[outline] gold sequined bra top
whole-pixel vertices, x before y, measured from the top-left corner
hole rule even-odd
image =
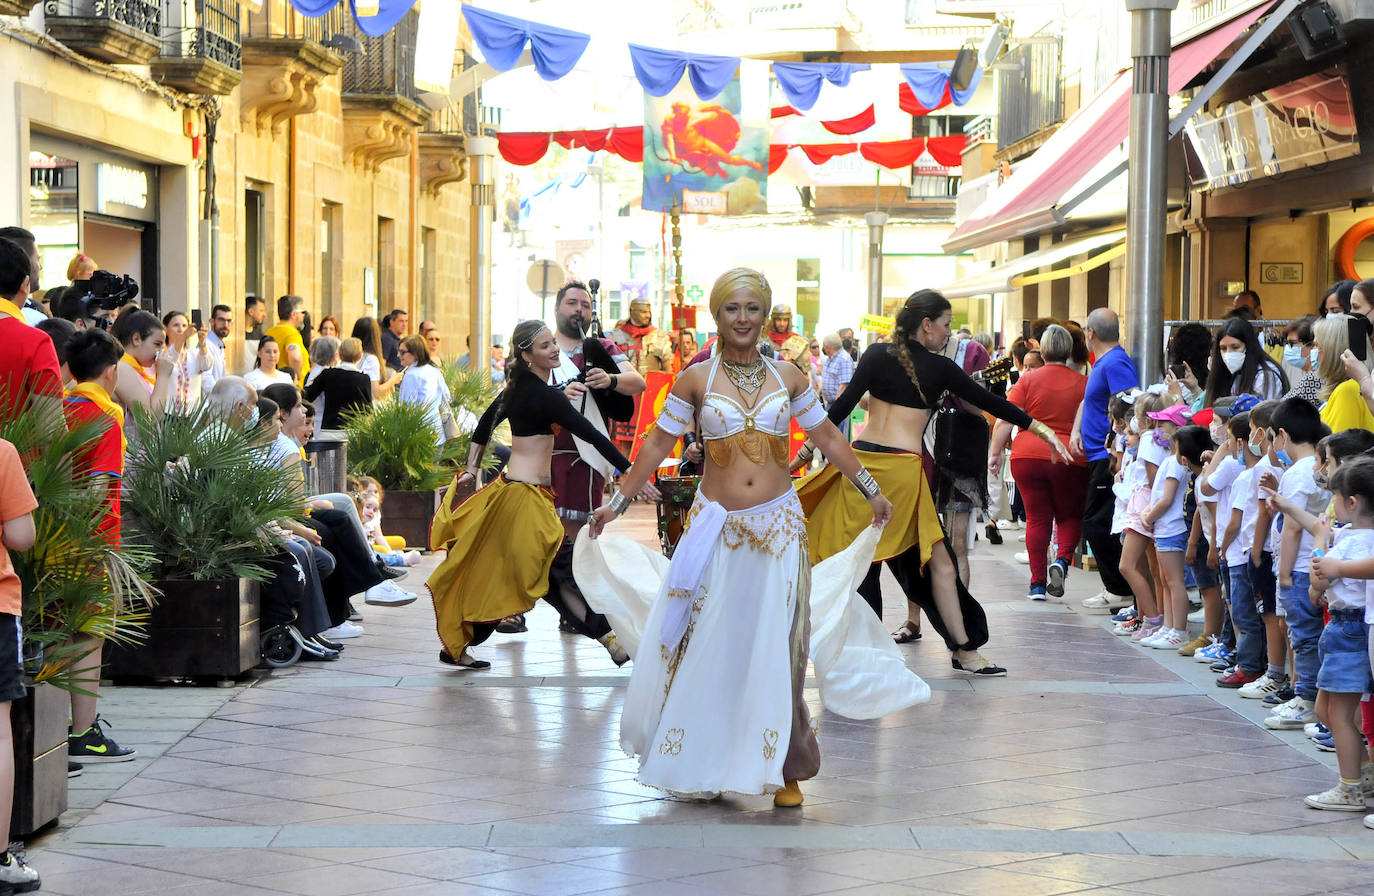
[[[778,388],[762,397],[752,408],[746,409],[737,400],[711,390],[721,361],[717,355],[708,380],[706,393],[699,416],[702,438],[713,463],[720,467],[728,466],[738,451],[751,462],[760,465],[768,463],[786,467],[789,460],[790,419],[794,417],[808,431],[824,422],[825,414],[813,389],[796,398],[791,398],[770,362],[765,362],[769,372],[778,382]],[[657,425],[678,437],[688,428],[693,410],[690,403],[670,394]]]

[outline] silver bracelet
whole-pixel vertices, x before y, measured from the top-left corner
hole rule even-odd
[[[619,515],[624,513],[632,503],[632,499],[626,496],[617,488],[610,501],[609,505],[613,512]]]
[[[853,479],[856,485],[866,498],[870,499],[880,494],[881,490],[878,484],[869,471],[865,468],[861,467]]]

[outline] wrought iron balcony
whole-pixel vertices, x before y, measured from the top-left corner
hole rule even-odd
[[[147,64],[161,49],[161,9],[157,0],[46,0],[44,7],[46,28],[51,37],[85,56],[115,64]]]
[[[160,81],[187,92],[210,95],[226,95],[242,81],[242,58],[239,4],[234,0],[163,0],[164,20],[162,53],[151,65],[153,73]]]
[[[1007,52],[998,71],[998,111],[996,124],[999,152],[1061,121],[1063,116],[1060,70],[1061,41],[1048,39],[1028,42]]]
[[[418,12],[412,9],[385,35],[376,38],[366,35],[351,18],[344,22],[340,32],[356,38],[363,48],[361,53],[351,55],[344,66],[342,78],[343,95],[394,96],[414,101],[417,93],[414,82],[415,47],[418,28]]]
[[[342,2],[320,17],[308,18],[297,12],[285,0],[264,0],[262,9],[258,11],[249,11],[245,14],[242,29],[242,35],[245,43],[252,39],[272,38],[303,39],[324,45],[336,34],[347,33],[347,24],[352,22],[347,3]]]

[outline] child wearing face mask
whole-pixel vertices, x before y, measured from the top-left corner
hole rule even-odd
[[[1192,655],[1197,662],[1213,663],[1231,660],[1236,646],[1235,630],[1230,620],[1229,603],[1230,585],[1228,567],[1221,547],[1222,537],[1231,518],[1231,490],[1236,479],[1247,467],[1237,453],[1243,450],[1228,424],[1235,416],[1234,399],[1228,397],[1217,401],[1209,427],[1209,433],[1215,447],[1194,484],[1199,510],[1195,522],[1207,546],[1205,566],[1216,571],[1223,593],[1205,590],[1201,591],[1204,601],[1204,632]],[[1252,396],[1245,396],[1247,402],[1258,401]]]
[[[1163,624],[1154,585],[1160,580],[1154,548],[1154,532],[1145,515],[1150,506],[1152,490],[1159,466],[1168,454],[1168,434],[1156,428],[1156,422],[1149,414],[1163,410],[1165,400],[1162,395],[1146,393],[1136,398],[1130,425],[1138,434],[1137,456],[1129,471],[1128,482],[1131,488],[1123,519],[1123,547],[1119,569],[1134,593],[1140,616],[1140,627],[1129,637],[1137,643],[1158,633]]]
[[[1229,581],[1228,600],[1237,640],[1233,666],[1225,668],[1217,683],[1219,687],[1236,689],[1259,678],[1265,672],[1265,636],[1263,622],[1256,605],[1254,590],[1248,567],[1257,509],[1254,496],[1257,483],[1259,454],[1249,449],[1252,430],[1250,411],[1257,403],[1253,396],[1240,396],[1232,406],[1246,409],[1231,418],[1229,427],[1237,458],[1245,467],[1230,485],[1228,518],[1220,546],[1228,569]]]
[[[1270,423],[1281,402],[1272,400],[1261,402],[1250,411],[1250,436],[1247,450],[1257,457],[1252,485],[1245,497],[1248,505],[1246,524],[1254,526],[1243,533],[1248,550],[1248,570],[1256,606],[1264,626],[1267,666],[1258,679],[1236,685],[1240,696],[1249,699],[1262,699],[1288,687],[1289,679],[1285,666],[1287,644],[1277,592],[1277,581],[1274,571],[1274,557],[1277,547],[1273,526],[1273,512],[1258,486],[1266,474],[1281,475],[1283,465],[1274,449]]]
[[[1160,575],[1157,579],[1163,622],[1157,634],[1140,640],[1142,646],[1176,651],[1188,643],[1187,633],[1189,605],[1184,577],[1184,568],[1189,532],[1184,506],[1196,466],[1200,470],[1200,456],[1205,447],[1200,443],[1208,439],[1206,431],[1199,427],[1189,426],[1184,405],[1175,405],[1148,415],[1157,422],[1157,431],[1169,434],[1173,450],[1160,463],[1151,494],[1151,502],[1141,520],[1152,527]],[[1181,442],[1176,438],[1181,426],[1187,438]]]
[[[1294,697],[1278,707],[1265,721],[1265,726],[1276,730],[1301,728],[1313,721],[1319,660],[1317,653],[1322,621],[1321,611],[1308,599],[1310,559],[1313,543],[1301,520],[1289,517],[1288,509],[1305,511],[1307,517],[1321,512],[1331,500],[1331,494],[1316,482],[1317,443],[1329,434],[1316,409],[1301,398],[1285,399],[1273,414],[1270,429],[1273,433],[1274,454],[1285,468],[1278,479],[1271,473],[1262,474],[1259,484],[1262,497],[1266,497],[1275,516],[1274,528],[1279,548],[1274,563],[1279,599],[1293,656]]]

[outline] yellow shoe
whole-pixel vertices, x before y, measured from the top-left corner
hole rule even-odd
[[[1206,635],[1200,635],[1178,649],[1178,653],[1183,656],[1192,657],[1200,649],[1209,645],[1215,639]]]
[[[796,781],[786,781],[784,787],[775,792],[774,801],[775,807],[784,808],[791,808],[800,807],[803,803],[804,798]]]

